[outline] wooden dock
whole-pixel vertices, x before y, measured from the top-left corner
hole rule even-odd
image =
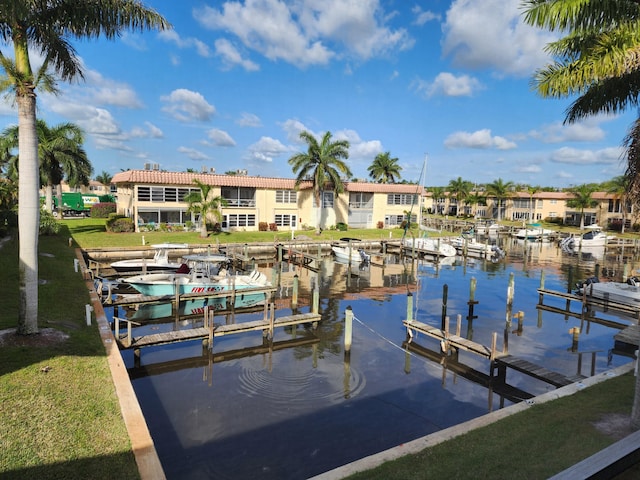
[[[206,326],[134,337],[131,332],[131,322],[125,319],[115,318],[115,337],[121,349],[139,349],[143,347],[156,346],[180,342],[198,340],[206,340],[211,346],[215,337],[253,331],[263,331],[263,335],[272,337],[273,330],[278,327],[310,323],[315,327],[322,317],[318,313],[308,313],[274,318],[273,309],[270,318],[259,320],[242,322],[226,325],[214,325],[210,321],[210,326]],[[119,325],[120,321],[128,323],[127,334],[121,335]]]
[[[582,306],[582,310],[583,314],[595,307],[606,311],[610,310],[630,315],[637,319],[640,319],[640,308],[621,303],[591,297],[587,295],[581,295],[570,292],[562,292],[540,288],[538,289],[539,299],[538,305],[543,305],[544,296],[551,296],[565,299],[567,303],[566,313],[570,314],[569,305],[572,301],[580,302]]]
[[[631,325],[619,332],[618,334],[614,335],[614,339],[616,343],[618,342],[636,347],[640,346],[640,325]]]
[[[586,377],[581,376],[567,377],[526,360],[515,357],[504,352],[498,352],[496,347],[497,333],[493,334],[492,346],[488,347],[459,336],[460,323],[458,322],[455,334],[448,332],[448,321],[444,330],[413,320],[404,320],[403,323],[406,327],[411,338],[413,337],[412,331],[419,332],[440,341],[443,352],[447,352],[452,349],[456,351],[461,350],[479,355],[491,361],[491,376],[497,370],[499,378],[506,384],[506,369],[510,368],[539,380],[557,387],[565,386]]]

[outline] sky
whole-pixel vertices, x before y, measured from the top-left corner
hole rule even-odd
[[[72,121],[86,132],[85,148],[97,174],[144,168],[147,163],[167,171],[203,170],[221,173],[242,169],[255,176],[296,178],[287,159],[308,148],[298,135],[305,130],[319,137],[329,130],[335,140],[347,139],[350,143],[348,163],[354,178],[368,180],[368,168],[378,153],[389,152],[402,168],[401,179],[429,186],[444,186],[459,177],[477,184],[498,180],[560,188],[605,181],[625,172],[621,144],[634,119],[631,111],[618,116],[596,116],[579,123],[563,125],[564,115],[572,99],[542,99],[532,88],[533,73],[550,62],[544,46],[555,38],[547,31],[524,25],[520,0],[258,0],[200,1],[144,0],[144,4],[156,10],[172,24],[172,30],[126,33],[114,40],[73,41],[73,45],[83,66],[84,80],[58,84],[59,95],[39,93],[37,115],[51,125]],[[8,100],[0,103],[0,129],[17,123],[17,112]],[[2,53],[11,54],[11,46],[1,45]],[[32,64],[42,61],[32,51]]]

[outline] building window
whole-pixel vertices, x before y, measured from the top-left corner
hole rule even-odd
[[[322,208],[333,208],[334,202],[334,193],[332,192],[322,192]],[[317,207],[317,203],[314,195],[313,206],[314,208]]]
[[[417,195],[409,194],[387,194],[387,205],[409,205],[418,204],[418,199]]]
[[[385,226],[389,227],[390,226],[401,226],[406,219],[406,215],[385,215]],[[417,215],[412,213],[411,218],[411,222],[416,224],[417,220]]]
[[[255,207],[255,188],[237,187],[222,187],[221,191],[221,195],[229,207]]]
[[[251,227],[255,226],[255,214],[229,214],[224,216],[224,223],[229,227]]]
[[[297,203],[297,192],[294,190],[276,190],[276,203],[293,203],[293,204]]]
[[[139,201],[150,201],[151,199],[150,191],[150,187],[137,186],[137,190],[138,194],[137,197]]]
[[[296,215],[284,214],[275,214],[275,224],[280,227],[289,227],[296,228]]]
[[[163,202],[164,200],[164,188],[160,187],[151,187],[151,201],[156,202]]]
[[[350,194],[349,199],[349,207],[355,209],[372,208],[372,204],[373,194],[371,193],[355,192]]]

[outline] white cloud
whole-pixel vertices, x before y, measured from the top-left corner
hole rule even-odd
[[[275,157],[278,157],[287,152],[291,152],[290,148],[282,144],[280,141],[270,137],[261,137],[259,141],[249,146],[248,149],[251,159],[263,162],[271,163]]]
[[[515,143],[508,140],[503,137],[497,136],[492,136],[490,129],[483,129],[472,133],[466,132],[456,132],[450,135],[445,139],[444,144],[447,148],[463,148],[486,149],[490,149],[495,148],[501,150],[506,150],[518,147]]]
[[[580,142],[592,142],[599,141],[605,138],[606,132],[601,128],[600,123],[612,119],[612,117],[606,116],[594,116],[580,122],[564,125],[560,122],[545,125],[540,129],[529,132],[529,136],[545,143]]]
[[[472,68],[477,69],[490,68],[513,75],[528,76],[536,69],[546,64],[550,60],[543,48],[555,38],[546,30],[534,28],[523,23],[521,4],[521,0],[454,0],[446,15],[446,19],[443,25],[444,38],[442,44],[443,55],[452,57],[454,65],[461,68]]]
[[[202,152],[192,148],[181,146],[176,150],[180,153],[184,154],[192,160],[200,161],[205,160],[211,160],[211,158]]]
[[[287,140],[291,143],[299,145],[302,145],[306,143],[300,138],[300,133],[303,131],[307,131],[311,133],[318,139],[318,134],[313,132],[308,128],[301,122],[297,120],[293,119],[289,119],[282,123],[281,125],[287,136]]]
[[[572,165],[584,166],[598,164],[610,164],[619,163],[623,149],[620,147],[613,147],[595,151],[591,150],[583,150],[567,147],[563,147],[551,153],[550,160],[557,163],[574,164]]]
[[[226,132],[222,130],[218,129],[212,129],[207,132],[208,138],[212,140],[215,146],[226,147],[231,147],[236,145],[236,143],[230,135]]]
[[[170,95],[159,98],[167,105],[161,109],[168,113],[174,118],[180,121],[186,122],[191,121],[208,121],[215,113],[215,108],[207,102],[203,96],[199,93],[184,89],[175,89]]]
[[[368,59],[391,51],[411,48],[414,43],[404,28],[393,30],[384,25],[385,17],[379,0],[365,0],[346,2],[342,0],[326,0],[319,2],[312,0],[303,0],[296,2],[286,2],[282,0],[247,0],[243,2],[227,1],[218,9],[207,6],[193,10],[194,18],[206,28],[228,32],[236,37],[246,48],[256,51],[272,61],[282,60],[300,67],[328,64],[335,57],[352,56],[361,59]]]
[[[212,57],[212,54],[207,44],[193,37],[182,38],[175,30],[164,30],[159,32],[158,37],[163,40],[174,43],[179,49],[194,48],[199,56],[206,57]]]
[[[225,64],[229,69],[236,65],[240,66],[247,71],[256,71],[260,69],[259,65],[250,60],[243,59],[240,53],[230,41],[226,39],[219,39],[215,41],[216,55],[222,58]]]
[[[424,11],[421,7],[416,5],[412,8],[412,12],[415,16],[414,24],[420,26],[421,26],[432,20],[440,20],[441,16],[430,11]]]
[[[144,124],[146,128],[140,127],[134,127],[131,131],[129,135],[132,138],[155,138],[157,139],[165,137],[163,131],[157,127],[150,122],[146,121]]]
[[[243,112],[238,120],[236,120],[236,124],[245,127],[261,127],[262,123],[260,119],[257,115],[251,113]]]
[[[418,80],[413,83],[413,87],[417,92],[421,93],[427,97],[431,97],[435,95],[439,95],[451,97],[470,96],[482,87],[481,83],[473,77],[466,75],[455,76],[454,74],[447,72],[442,72],[436,76],[433,82],[429,83],[423,80]]]

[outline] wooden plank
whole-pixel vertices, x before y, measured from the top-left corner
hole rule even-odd
[[[606,479],[613,478],[622,473],[630,467],[640,461],[640,429],[600,451],[550,478],[550,480],[573,480],[596,479]]]
[[[630,325],[614,336],[614,341],[625,343],[631,345],[640,346],[640,325]]]
[[[444,331],[438,328],[414,320],[410,322],[404,319],[403,323],[406,327],[425,334],[433,338],[449,342],[449,345],[455,348],[462,349],[489,358],[491,357],[491,350],[490,348],[462,337],[449,333],[447,336]]]
[[[496,359],[496,363],[501,364],[527,375],[551,384],[557,387],[565,386],[575,382],[571,379],[559,373],[551,371],[541,366],[524,359],[510,355],[503,355]]]

